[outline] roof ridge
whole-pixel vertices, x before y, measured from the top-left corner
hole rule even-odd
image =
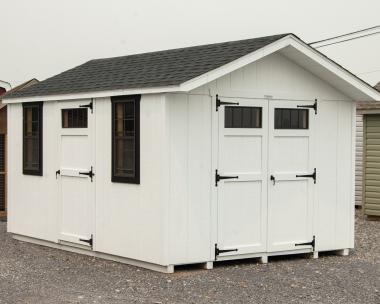
[[[109,57],[97,58],[89,60],[88,62],[100,61],[112,59],[123,58],[142,55],[155,54],[164,53],[170,51],[176,51],[189,50],[197,48],[221,45],[231,44],[251,41],[254,40],[266,39],[270,38],[281,37],[285,37],[291,35],[296,36],[292,33],[283,33],[285,34],[280,34],[264,36],[255,38],[249,38],[230,41],[218,42],[214,43],[202,44],[193,46],[181,47],[177,48],[165,49],[155,51],[151,51],[126,55],[117,56]]]

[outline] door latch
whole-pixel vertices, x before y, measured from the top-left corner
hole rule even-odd
[[[218,186],[218,182],[221,180],[230,179],[237,179],[240,177],[236,176],[222,176],[218,174],[218,170],[216,170],[215,173],[215,184],[216,188]]]
[[[316,168],[314,168],[314,172],[312,174],[300,175],[296,175],[296,177],[302,177],[313,178],[314,182],[315,185],[316,183],[316,177],[317,179],[316,174]]]
[[[271,181],[273,181],[273,184],[274,186],[276,181],[274,175],[271,175],[270,178]]]
[[[85,175],[90,177],[91,179],[91,183],[93,180],[94,175],[95,177],[95,173],[93,172],[93,168],[91,165],[91,170],[88,172],[79,172],[79,175]]]
[[[55,172],[56,175],[56,179],[59,177],[57,176],[61,174],[61,172],[62,171],[58,170]]]

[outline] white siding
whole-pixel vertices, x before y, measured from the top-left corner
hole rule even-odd
[[[169,125],[170,151],[169,149],[170,163],[169,228],[169,255],[170,263],[176,264],[202,262],[210,260],[210,210],[211,206],[210,202],[212,174],[211,165],[211,98],[207,96],[201,96],[182,94],[167,94],[167,106]]]
[[[110,98],[102,98],[96,100],[96,181],[96,250],[102,252],[163,265],[167,263],[165,254],[166,244],[166,206],[165,193],[167,177],[166,151],[166,144],[165,100],[163,95],[143,95],[140,104],[140,128],[141,132],[140,143],[140,185],[111,182],[111,105]]]
[[[60,121],[57,114],[55,102],[45,102],[43,106],[43,176],[22,175],[22,155],[23,139],[22,135],[23,121],[23,113],[22,104],[8,104],[8,165],[10,169],[8,175],[8,231],[14,233],[55,242],[57,241],[59,216],[58,211],[58,183],[55,177],[55,173],[58,165],[56,157],[57,157],[58,147],[56,129]]]
[[[358,205],[362,205],[362,179],[363,171],[362,167],[363,163],[363,115],[361,114],[357,114],[356,117],[356,152],[355,179],[355,204]]]
[[[353,247],[354,225],[354,160],[353,147],[354,107],[354,102],[342,93],[282,55],[278,54],[272,54],[257,62],[244,67],[193,91],[193,93],[256,98],[262,98],[269,95],[274,99],[314,100],[318,98],[318,112],[316,121],[317,155],[316,163],[317,171],[317,177],[316,192],[314,204],[314,218],[313,229],[317,238],[317,250],[322,251]]]

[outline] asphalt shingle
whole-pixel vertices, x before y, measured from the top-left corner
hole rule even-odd
[[[118,57],[92,60],[74,68],[52,77],[30,87],[6,96],[10,98],[29,97],[91,92],[109,90],[142,88],[178,85],[224,65],[274,42],[290,34],[281,34],[272,36],[243,40],[183,48]]]

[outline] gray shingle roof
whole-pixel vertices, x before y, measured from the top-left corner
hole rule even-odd
[[[290,34],[281,34],[272,36],[229,42],[213,44],[154,52],[111,58],[91,60],[81,65],[45,80],[26,89],[10,94],[7,98],[27,97],[79,93],[109,90],[142,88],[178,85],[224,65],[259,49]]]

